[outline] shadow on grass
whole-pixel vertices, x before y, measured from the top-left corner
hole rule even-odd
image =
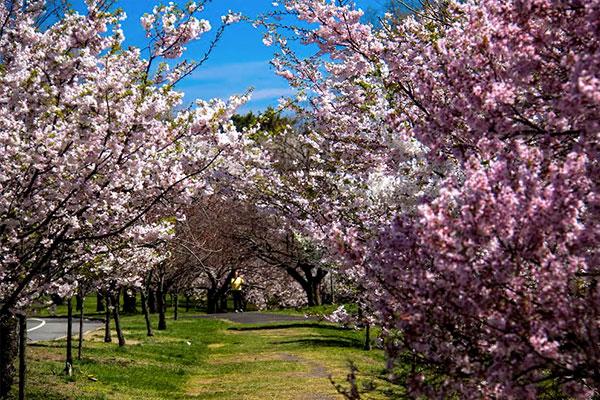
[[[363,348],[363,342],[359,340],[347,338],[322,338],[324,339],[316,338],[312,338],[310,339],[300,339],[283,341],[273,342],[269,343],[274,345],[289,344],[296,344],[309,346],[316,347],[334,347],[357,348]]]
[[[58,348],[62,349],[66,348],[66,343],[61,341],[39,341],[41,342],[37,342],[27,343],[27,347],[31,347],[50,348]]]
[[[284,329],[297,328],[314,328],[331,330],[342,331],[347,331],[350,329],[339,326],[327,324],[304,322],[299,322],[297,323],[290,323],[280,324],[282,323],[264,325],[246,326],[236,326],[227,328],[227,330],[238,331],[270,330]]]

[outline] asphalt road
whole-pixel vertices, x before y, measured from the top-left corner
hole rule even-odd
[[[225,313],[189,316],[184,316],[181,318],[193,318],[224,319],[235,323],[244,324],[263,324],[283,322],[298,322],[311,320],[315,319],[297,315],[267,313],[251,312],[245,312],[243,313]],[[29,318],[27,321],[27,328],[28,342],[49,341],[65,337],[67,334],[67,318]],[[101,321],[95,321],[84,319],[84,333],[98,329],[104,326]],[[73,334],[77,335],[79,331],[79,318],[73,318]]]
[[[58,339],[67,336],[67,318],[27,318],[27,338],[30,343],[41,341],[49,341]],[[103,326],[102,321],[92,321],[84,318],[84,333],[95,330]],[[79,333],[79,318],[73,318],[73,334],[76,335]]]

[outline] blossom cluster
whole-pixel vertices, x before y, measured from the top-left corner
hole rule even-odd
[[[125,17],[121,11],[110,12],[102,7],[103,2],[89,2],[87,13],[70,12],[43,29],[37,26],[40,9],[29,2],[22,7],[0,8],[1,17],[6,23],[0,35],[0,58],[2,62],[0,81],[0,151],[3,167],[0,173],[0,273],[0,301],[2,314],[18,311],[43,292],[69,293],[64,287],[49,284],[59,280],[75,285],[79,276],[115,276],[134,283],[153,262],[160,261],[160,257],[144,245],[169,238],[172,229],[159,218],[178,214],[177,210],[208,187],[207,179],[218,167],[217,159],[241,151],[236,148],[242,140],[228,120],[244,97],[233,97],[230,102],[212,101],[181,109],[182,94],[167,85],[162,88],[152,75],[154,59],[179,55],[186,43],[208,29],[207,25],[191,16],[196,7],[180,10],[171,5],[155,9],[154,15],[163,22],[153,28],[156,51],[145,60],[137,48],[124,49],[119,45],[124,38],[119,24]],[[153,18],[145,17],[144,26],[151,27]],[[151,211],[156,220],[146,218]]]
[[[147,37],[153,40],[152,54],[167,59],[175,59],[181,57],[186,49],[185,45],[194,40],[199,39],[201,35],[211,30],[211,26],[208,20],[195,18],[193,15],[196,11],[203,11],[193,1],[183,10],[179,9],[175,3],[171,2],[167,5],[163,5],[155,6],[151,14],[146,14],[139,19]]]
[[[277,23],[270,24],[269,41],[282,47],[272,65],[308,98],[309,109],[298,108],[310,127],[297,137],[310,160],[301,157],[295,162],[307,170],[288,176],[263,174],[261,182],[268,182],[287,210],[295,210],[296,226],[302,226],[317,239],[331,241],[387,335],[386,347],[390,368],[414,396],[484,398],[534,398],[553,385],[570,397],[592,398],[598,385],[598,308],[599,214],[599,60],[598,1],[516,1],[483,0],[428,2],[414,15],[400,19],[385,17],[377,29],[360,21],[361,12],[348,4],[307,0],[284,1],[286,9],[312,28],[295,30],[305,43],[318,45],[320,58],[301,59],[278,37]],[[399,368],[407,354],[418,354],[414,368]],[[437,377],[422,371],[442,371]]]

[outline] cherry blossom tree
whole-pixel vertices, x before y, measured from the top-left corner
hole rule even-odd
[[[310,238],[303,237],[292,231],[283,230],[275,225],[266,225],[277,221],[270,221],[268,217],[262,216],[259,220],[263,225],[246,226],[244,230],[236,231],[237,239],[246,247],[249,254],[258,259],[267,271],[280,269],[292,278],[300,287],[305,302],[310,306],[321,305],[320,289],[328,270],[322,258],[322,253],[318,247]],[[290,290],[281,290],[283,285],[279,284],[270,290],[276,292],[282,300]],[[282,278],[280,273],[278,278],[269,274],[265,286],[276,284]],[[299,297],[297,293],[294,297]]]
[[[378,278],[402,275],[391,293],[399,307],[393,329],[401,329],[406,348],[418,351],[432,365],[441,366],[450,377],[437,387],[419,385],[419,375],[409,377],[409,383],[434,398],[458,391],[470,396],[533,397],[543,389],[543,381],[559,386],[568,396],[590,398],[598,388],[598,377],[588,371],[596,370],[595,331],[598,296],[595,280],[598,251],[598,229],[592,221],[598,219],[598,154],[597,105],[589,79],[598,73],[588,62],[598,54],[598,36],[589,25],[598,6],[589,4],[534,2],[524,5],[489,2],[456,6],[455,17],[459,20],[445,30],[445,37],[437,41],[438,48],[428,54],[427,70],[423,72],[423,87],[433,88],[433,78],[455,93],[453,102],[437,110],[429,103],[426,108],[435,111],[425,126],[415,132],[434,150],[453,151],[462,161],[464,180],[449,179],[438,199],[421,209],[420,218],[406,234],[403,221],[382,240],[390,245],[384,262],[373,262],[375,272],[383,265],[388,272]],[[411,241],[422,253],[404,248]],[[395,261],[386,257],[396,253]]]
[[[86,255],[86,243],[130,233],[151,209],[164,209],[176,200],[184,202],[205,186],[204,177],[208,175],[216,159],[231,151],[238,135],[228,119],[244,98],[235,97],[229,101],[197,102],[195,107],[181,108],[182,94],[174,90],[173,85],[198,65],[182,61],[153,67],[159,59],[178,59],[188,42],[197,39],[210,28],[209,23],[194,16],[202,9],[193,3],[182,9],[173,4],[157,7],[141,21],[151,41],[146,59],[137,48],[122,48],[124,37],[120,25],[125,13],[109,10],[110,2],[89,0],[86,15],[67,10],[55,22],[39,28],[38,23],[44,16],[43,1],[8,1],[0,3],[0,55],[2,70],[0,77],[0,149],[4,166],[0,174],[0,244],[2,257],[0,267],[0,316],[3,322],[16,312],[21,312],[34,297],[53,290],[52,282],[69,273],[60,261],[60,255]],[[137,234],[151,235],[152,225],[147,225],[148,232],[138,229]]]
[[[285,1],[286,10],[314,26],[295,31],[305,42],[317,45],[323,58],[300,59],[288,48],[277,22],[269,25],[265,42],[282,45],[281,55],[274,62],[281,75],[302,91],[321,134],[316,147],[328,157],[335,154],[349,182],[367,182],[373,170],[404,184],[423,182],[433,190],[420,192],[418,184],[406,193],[408,208],[396,193],[384,214],[374,213],[362,204],[357,215],[382,215],[361,226],[356,218],[344,219],[330,232],[351,267],[361,266],[357,276],[388,336],[386,348],[392,370],[414,397],[525,398],[562,393],[576,398],[591,398],[598,389],[597,314],[598,208],[598,55],[598,1],[477,1],[429,3],[421,12],[398,23],[383,23],[378,31],[360,21],[362,13],[345,2]],[[421,182],[405,162],[409,143],[422,150],[414,164],[424,166]],[[335,215],[339,200],[325,194],[323,200]],[[413,368],[402,368],[400,362],[414,361]],[[354,194],[361,185],[344,186]]]
[[[237,229],[237,222],[243,212],[237,203],[225,199],[221,193],[217,192],[199,199],[185,211],[186,218],[179,222],[177,226],[177,235],[173,241],[173,258],[171,262],[180,286],[206,298],[207,302],[206,308],[208,313],[215,313],[222,309],[220,305],[225,302],[234,270],[239,269],[246,275],[249,266],[245,251],[235,239],[233,232]]]
[[[272,108],[259,115],[235,116],[234,121],[250,138],[245,147],[247,155],[235,168],[231,168],[220,177],[219,185],[224,188],[224,194],[239,204],[238,209],[244,210],[234,230],[236,238],[251,257],[280,278],[264,286],[271,293],[270,298],[286,299],[284,303],[298,305],[306,302],[311,305],[321,305],[320,291],[325,278],[331,268],[327,247],[323,245],[322,240],[309,234],[311,228],[317,228],[328,220],[314,201],[318,200],[319,191],[327,186],[327,182],[321,170],[323,163],[319,162],[320,157],[309,137],[310,132],[304,129],[304,124],[292,117],[282,116]],[[284,270],[297,284],[289,287],[276,282],[288,282],[276,269]],[[302,300],[297,295],[289,296],[298,284],[306,299]],[[336,190],[331,184],[328,189]]]
[[[293,265],[287,260],[272,261],[274,256],[284,259],[283,252],[278,252],[272,247],[281,244],[281,233],[279,229],[268,228],[268,218],[258,212],[255,206],[241,201],[227,190],[223,189],[200,199],[185,211],[186,218],[178,224],[177,235],[173,242],[173,256],[171,272],[179,279],[181,287],[194,292],[198,296],[207,296],[207,312],[216,312],[224,308],[220,306],[226,300],[233,272],[237,269],[243,274],[246,285],[246,299],[259,308],[265,308],[277,302],[276,306],[305,304],[311,291],[306,292],[300,284],[297,284],[285,267]],[[302,275],[297,275],[300,281],[308,285]]]
[[[427,158],[427,148],[414,138],[399,137],[395,126],[388,118],[391,109],[404,106],[396,103],[398,87],[380,53],[385,48],[371,27],[362,23],[360,12],[352,10],[348,2],[307,2],[285,2],[286,11],[270,14],[254,23],[266,27],[265,44],[278,46],[280,50],[272,62],[278,74],[289,80],[299,94],[290,102],[302,122],[273,134],[259,126],[258,146],[267,157],[244,174],[251,177],[255,187],[244,189],[244,195],[256,189],[260,194],[254,196],[281,217],[281,223],[324,250],[321,255],[332,266],[344,257],[346,236],[358,234],[363,241],[373,236],[398,213],[414,213],[418,204],[425,198],[435,196],[442,178],[457,173],[453,160]],[[375,320],[371,314],[363,284],[364,270],[350,265],[341,270],[342,280],[353,282],[352,301],[361,304],[360,312],[352,317],[354,325],[369,327]],[[317,53],[309,59],[299,59],[284,32],[293,32],[291,39],[299,39],[305,44],[316,44]],[[314,30],[282,25],[285,12],[317,26]],[[342,310],[331,318],[339,321],[343,312],[346,323],[350,316]]]

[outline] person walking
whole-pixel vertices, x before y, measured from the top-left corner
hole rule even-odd
[[[246,284],[241,275],[240,275],[238,270],[234,270],[234,275],[231,280],[230,287],[232,293],[234,304],[234,310],[237,314],[237,312],[243,312],[242,285]]]

